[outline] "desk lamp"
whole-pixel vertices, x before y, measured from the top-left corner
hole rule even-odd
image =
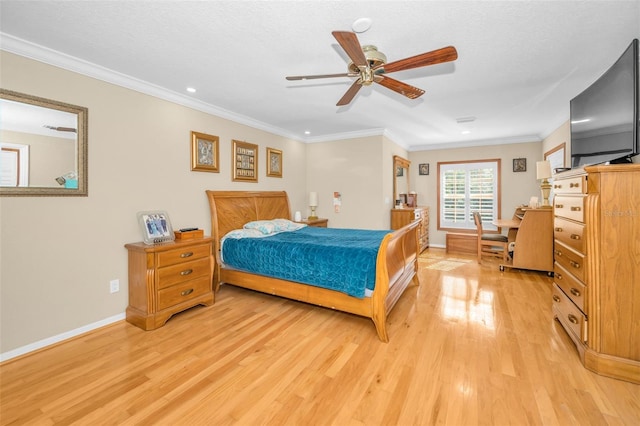
[[[537,180],[542,180],[541,184],[540,184],[543,202],[541,208],[547,209],[552,207],[549,203],[549,200],[551,185],[548,180],[552,175],[551,172],[551,166],[549,161],[538,161],[536,164]]]
[[[309,205],[311,209],[311,215],[307,218],[310,220],[314,220],[318,219],[318,218],[315,211],[318,204],[318,199],[317,192],[310,192],[309,197]]]

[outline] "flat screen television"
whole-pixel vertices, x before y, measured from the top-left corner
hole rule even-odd
[[[571,168],[603,163],[619,163],[632,162],[631,158],[639,153],[638,139],[639,127],[639,65],[638,40],[634,39],[618,60],[588,88],[571,100],[570,105],[571,139]]]

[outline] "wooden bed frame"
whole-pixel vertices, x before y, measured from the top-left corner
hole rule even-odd
[[[210,206],[213,242],[217,260],[214,276],[214,290],[218,291],[221,283],[229,284],[371,318],[375,325],[379,337],[384,343],[389,341],[386,325],[387,316],[409,284],[420,285],[417,277],[418,239],[418,221],[414,222],[385,236],[379,248],[376,264],[376,274],[375,289],[371,296],[361,299],[336,291],[305,284],[248,273],[224,267],[219,260],[220,240],[229,231],[242,228],[245,223],[257,220],[269,220],[279,218],[291,219],[289,201],[285,191],[211,191],[206,191]]]

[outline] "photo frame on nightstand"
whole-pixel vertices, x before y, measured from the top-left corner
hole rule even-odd
[[[137,217],[140,228],[143,235],[143,239],[144,243],[149,245],[173,241],[175,240],[175,235],[172,228],[168,214],[166,211],[143,211],[137,213]]]

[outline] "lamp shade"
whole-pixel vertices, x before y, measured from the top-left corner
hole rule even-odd
[[[537,179],[538,180],[540,180],[549,178],[552,176],[551,171],[551,165],[549,161],[539,161],[536,163]]]
[[[318,197],[317,192],[310,192],[309,195],[309,206],[313,206],[314,207],[318,205]]]

